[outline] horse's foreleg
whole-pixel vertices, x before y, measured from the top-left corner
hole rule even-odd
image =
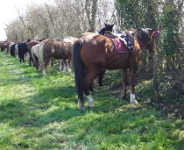
[[[23,54],[22,58],[23,64],[25,62],[24,58],[24,54]]]
[[[68,59],[67,58],[65,62],[66,68],[66,72],[69,72],[70,64],[70,60]]]
[[[62,58],[61,63],[61,68],[60,66],[62,72],[63,70],[64,72],[64,60]]]
[[[131,87],[130,96],[130,103],[133,104],[138,104],[138,102],[135,97],[135,91],[136,77],[136,71],[135,70],[131,70],[130,73],[130,83]]]
[[[67,61],[68,60],[64,59],[64,68],[65,66],[64,71],[67,72],[68,72],[68,67],[67,69],[68,65],[67,67]]]
[[[54,59],[52,57],[50,60],[50,64],[53,68],[54,64]]]
[[[67,64],[68,66],[68,71],[71,72],[72,72],[71,59],[72,58],[68,58]]]
[[[129,82],[128,77],[128,71],[129,70],[126,69],[122,70],[122,88],[120,94],[121,92],[121,97],[122,99],[126,99],[127,97],[127,91]]]

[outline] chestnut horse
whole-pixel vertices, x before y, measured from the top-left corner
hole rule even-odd
[[[148,28],[144,29],[139,29],[134,31],[133,36],[134,48],[132,51],[128,51],[128,48],[126,53],[120,53],[116,50],[115,45],[112,39],[102,35],[90,35],[84,36],[79,39],[74,43],[73,56],[73,62],[75,75],[75,79],[76,87],[78,95],[78,104],[80,109],[83,110],[84,108],[84,95],[86,95],[88,100],[88,106],[93,108],[93,99],[90,93],[93,89],[93,80],[97,77],[102,73],[104,73],[106,69],[114,70],[115,69],[121,69],[124,74],[122,82],[124,86],[124,94],[125,96],[127,91],[128,77],[129,72],[131,90],[130,95],[130,104],[136,104],[138,103],[135,98],[135,80],[137,68],[141,58],[141,54],[143,51],[143,49],[147,49],[151,52],[154,52],[155,39],[159,36],[159,31]]]
[[[8,51],[8,50],[10,42],[8,41],[0,41],[0,47],[1,51],[3,51],[7,49],[7,53]]]
[[[41,70],[43,75],[47,74],[46,73],[47,67],[51,61],[51,59],[57,59],[61,60],[61,64],[67,66],[68,66],[71,64],[71,60],[73,47],[73,42],[68,42],[60,41],[49,39],[42,41],[41,43],[36,45],[32,47],[31,51],[33,59],[33,62],[36,67],[36,68]]]

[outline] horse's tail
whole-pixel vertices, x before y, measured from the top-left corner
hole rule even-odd
[[[83,42],[82,40],[78,40],[74,43],[73,48],[73,64],[75,76],[75,82],[78,95],[78,98],[82,100],[83,99],[83,95],[85,83],[84,84],[85,72],[85,66],[82,60],[81,56],[80,52],[81,54],[81,50]]]

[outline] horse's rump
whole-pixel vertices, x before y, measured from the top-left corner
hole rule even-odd
[[[44,43],[44,57],[46,58],[50,58],[52,57],[56,59],[70,59],[72,54],[72,49],[73,43],[71,42],[66,42],[53,40],[49,39],[50,40],[45,40]]]

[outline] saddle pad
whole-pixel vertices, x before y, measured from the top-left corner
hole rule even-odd
[[[119,53],[127,53],[128,51],[124,43],[124,42],[117,38],[112,39],[113,42],[115,47],[114,50],[118,52]]]

